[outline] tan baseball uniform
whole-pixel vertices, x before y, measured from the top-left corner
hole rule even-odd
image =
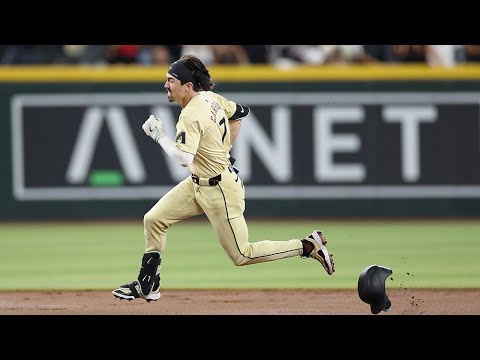
[[[229,120],[236,111],[237,104],[212,91],[200,91],[181,112],[176,127],[175,143],[178,148],[195,156],[189,169],[192,174],[173,188],[158,201],[144,216],[145,253],[158,252],[162,253],[166,250],[167,229],[177,222],[204,213],[211,223],[223,248],[235,265],[240,266],[301,255],[303,247],[301,239],[281,240],[266,240],[249,243],[248,230],[244,217],[245,203],[245,190],[244,185],[235,168],[231,165],[229,152],[231,148]]]
[[[142,125],[143,131],[162,147],[168,155],[182,166],[188,166],[191,174],[161,198],[144,216],[145,251],[137,280],[121,285],[111,292],[115,298],[130,300],[142,298],[148,302],[160,299],[160,275],[162,255],[166,248],[167,229],[175,223],[193,216],[205,213],[212,225],[223,248],[234,264],[240,266],[275,260],[294,256],[311,257],[320,262],[330,276],[334,273],[334,265],[333,260],[326,247],[327,242],[319,229],[302,239],[278,240],[265,240],[249,243],[248,230],[243,214],[245,209],[245,189],[237,169],[233,168],[234,160],[229,153],[240,128],[240,119],[248,116],[250,109],[227,99],[211,91],[214,85],[204,64],[195,56],[186,54],[171,65],[166,76],[165,88],[169,102],[176,101],[182,108],[176,128],[176,136],[174,142],[163,131],[162,120],[152,115]]]

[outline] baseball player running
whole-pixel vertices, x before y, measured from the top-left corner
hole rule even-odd
[[[241,120],[250,113],[249,107],[234,102],[212,91],[214,84],[211,80],[209,72],[199,58],[191,55],[185,55],[171,65],[166,75],[165,87],[169,102],[177,102],[182,108],[176,127],[176,136],[173,141],[164,132],[161,119],[152,115],[141,125],[144,132],[162,147],[169,157],[190,170],[191,174],[168,192],[143,217],[144,229],[145,249],[138,278],[111,291],[115,298],[130,300],[141,298],[148,302],[160,299],[160,272],[162,258],[166,247],[167,231],[174,223],[204,213],[212,225],[221,245],[235,266],[241,266],[282,259],[295,256],[310,257],[320,262],[328,275],[332,275],[335,270],[332,256],[326,248],[326,240],[320,230],[315,230],[304,238],[285,240],[268,240],[249,242],[247,225],[244,217],[245,203],[245,188],[237,169],[233,167],[234,159],[230,157],[230,150],[240,130]]]

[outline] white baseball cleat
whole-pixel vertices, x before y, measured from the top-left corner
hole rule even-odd
[[[315,259],[321,263],[325,270],[326,270],[327,274],[332,275],[335,270],[333,259],[333,255],[329,253],[326,246],[327,242],[320,230],[316,230],[306,237],[305,240],[309,241],[314,247],[312,251],[310,252],[309,256]]]
[[[153,286],[157,288],[151,291],[147,296],[142,293],[141,287],[138,281],[133,281],[129,283],[122,285],[118,288],[112,291],[112,293],[116,298],[123,299],[131,301],[137,298],[143,298],[148,302],[153,301],[157,301],[160,297],[160,290],[159,286]]]

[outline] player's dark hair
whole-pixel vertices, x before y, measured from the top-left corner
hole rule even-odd
[[[190,70],[193,72],[193,77],[195,81],[193,84],[193,90],[197,92],[202,90],[207,91],[212,90],[215,84],[211,81],[209,71],[199,58],[193,55],[188,54],[182,56],[179,60]]]

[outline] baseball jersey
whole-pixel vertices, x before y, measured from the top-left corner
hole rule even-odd
[[[192,98],[187,105],[181,112],[176,127],[176,136],[175,141],[178,148],[184,151],[195,155],[192,163],[189,168],[190,172],[200,177],[211,178],[221,173],[230,165],[229,154],[231,148],[230,137],[230,130],[228,120],[236,111],[236,103],[218,94],[211,91],[200,91],[198,95]]]

